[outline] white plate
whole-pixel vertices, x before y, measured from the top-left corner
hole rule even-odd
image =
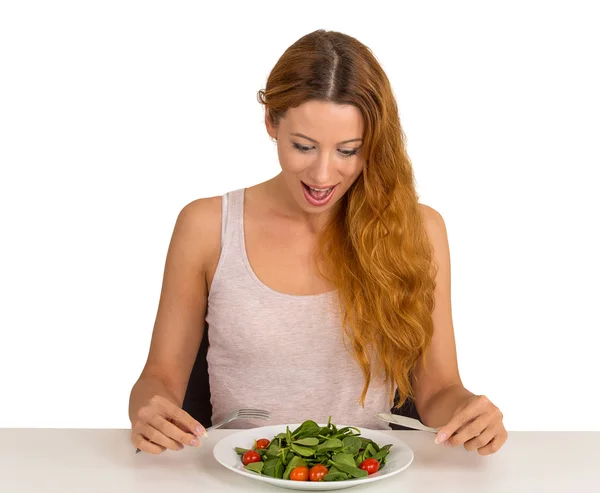
[[[393,444],[386,459],[385,468],[365,478],[340,481],[302,482],[279,479],[248,472],[242,464],[241,457],[235,452],[234,447],[250,449],[254,445],[254,441],[261,438],[271,439],[278,434],[286,431],[286,425],[276,425],[244,430],[231,434],[217,442],[213,450],[213,455],[218,462],[228,469],[251,479],[265,482],[285,488],[297,490],[310,490],[325,491],[343,489],[388,478],[404,470],[412,463],[414,456],[412,449],[404,442],[394,437],[379,431],[358,428],[361,432],[361,436],[372,440],[381,446],[388,444]],[[290,424],[289,427],[292,431],[301,425],[299,424]],[[337,425],[339,430],[347,425]]]

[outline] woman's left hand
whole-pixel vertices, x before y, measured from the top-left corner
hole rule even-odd
[[[489,455],[498,451],[507,440],[508,435],[503,423],[503,414],[486,396],[472,396],[461,406],[457,410],[449,423],[439,429],[435,441],[451,447],[465,444],[464,448],[469,451],[477,450],[480,455]]]

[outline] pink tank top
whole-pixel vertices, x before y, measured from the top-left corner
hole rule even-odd
[[[271,411],[271,421],[236,420],[229,427],[244,428],[274,424],[301,423],[308,418],[324,424],[331,415],[333,423],[375,429],[390,429],[387,424],[375,418],[376,413],[390,411],[389,388],[382,378],[372,378],[364,408],[359,401],[363,386],[363,376],[359,366],[344,345],[337,292],[306,296],[285,294],[274,290],[262,283],[251,268],[246,252],[244,234],[244,189],[223,195],[223,211],[221,253],[208,298],[206,321],[209,325],[208,369],[214,422],[218,422],[230,411],[240,408],[256,408]]]

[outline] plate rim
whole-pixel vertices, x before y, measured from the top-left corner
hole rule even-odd
[[[217,441],[213,447],[212,455],[219,464],[227,469],[245,477],[265,482],[277,486],[290,485],[290,481],[278,478],[254,474],[241,468],[235,467],[225,463],[217,457],[217,451],[221,443],[238,435],[246,434],[266,429],[277,428],[285,430],[286,426],[292,429],[299,427],[302,423],[293,423],[289,424],[279,424],[269,425],[244,429],[238,429]],[[362,436],[366,436],[370,433],[383,434],[389,437],[396,444],[401,444],[404,451],[409,453],[410,457],[407,463],[401,467],[380,475],[335,482],[327,482],[326,484],[337,484],[348,488],[388,478],[405,470],[414,462],[414,452],[408,444],[400,439],[384,433],[389,430],[375,430],[358,426],[344,425],[335,425],[339,429],[349,426],[360,430]],[[303,485],[308,486],[310,483],[310,489],[319,490],[319,486],[325,484],[324,482],[296,482],[298,486]],[[326,426],[323,423],[319,426]]]

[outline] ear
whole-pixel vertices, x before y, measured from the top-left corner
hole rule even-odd
[[[269,109],[268,106],[265,106],[265,124],[267,131],[269,135],[272,139],[276,139],[277,137],[277,129],[273,123],[269,113]]]

